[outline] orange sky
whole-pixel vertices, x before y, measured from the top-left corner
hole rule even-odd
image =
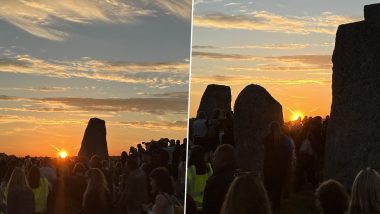
[[[218,84],[230,86],[232,93],[232,110],[236,98],[245,85],[256,84],[263,86],[283,106],[284,121],[292,120],[295,111],[307,116],[320,116],[324,117],[330,113],[332,97],[331,85],[332,77],[332,67],[331,58],[335,44],[335,35],[337,27],[342,24],[363,20],[363,7],[371,1],[360,1],[347,0],[343,6],[339,1],[319,2],[310,1],[306,4],[300,0],[291,0],[284,2],[270,0],[266,1],[237,1],[233,3],[221,1],[199,1],[194,7],[194,21],[192,59],[190,107],[190,117],[195,117],[202,95],[208,84]]]
[[[24,156],[28,154],[32,156],[47,156],[58,157],[58,150],[64,150],[68,152],[68,155],[72,155],[76,156],[79,150],[85,129],[87,125],[87,121],[78,121],[74,123],[66,120],[66,123],[60,124],[40,124],[36,126],[33,124],[29,125],[21,124],[16,128],[11,131],[1,133],[1,138],[0,147],[8,154],[13,154],[17,156]],[[172,125],[172,127],[157,125],[136,125],[134,127],[128,125],[114,124],[107,124],[106,121],[108,148],[110,155],[119,155],[124,150],[129,151],[129,146],[135,146],[143,140],[148,141],[152,139],[157,140],[163,137],[170,137],[182,140],[186,134],[186,125]],[[62,119],[60,122],[64,122]]]
[[[57,156],[58,150],[67,150],[69,155],[77,155],[88,120],[94,116],[106,120],[109,155],[117,155],[143,141],[157,140],[161,138],[183,139],[186,135],[188,111],[188,91],[192,4],[192,0],[160,1],[134,1],[116,0],[108,1],[67,0],[63,1],[1,1],[0,12],[0,99],[0,153],[12,154],[20,156]]]

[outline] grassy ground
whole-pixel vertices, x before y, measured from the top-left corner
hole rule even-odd
[[[281,206],[281,210],[277,213],[282,214],[318,214],[320,213],[315,204],[316,200],[315,201],[314,190],[310,187],[309,186],[304,188],[304,189],[297,193],[293,193],[290,197],[289,199],[285,199],[283,200]]]

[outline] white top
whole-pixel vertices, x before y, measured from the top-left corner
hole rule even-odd
[[[164,209],[164,212],[161,213],[168,214],[174,214],[174,203],[172,197],[166,193],[160,193],[156,196],[155,203],[149,213],[150,214],[154,214],[159,210]]]

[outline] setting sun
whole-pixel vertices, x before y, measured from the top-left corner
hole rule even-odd
[[[292,115],[292,121],[296,121],[299,117],[300,118],[302,119],[304,117],[303,113],[299,112],[294,112]]]
[[[59,155],[60,158],[66,158],[68,155],[66,151],[60,151],[58,155]]]

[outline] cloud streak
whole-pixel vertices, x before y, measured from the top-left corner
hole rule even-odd
[[[166,114],[170,112],[175,113],[182,114],[186,113],[187,107],[187,99],[177,98],[134,98],[124,99],[112,98],[104,99],[82,98],[44,98],[35,100],[48,104],[58,105],[63,104],[67,106],[73,107],[78,110],[89,111],[103,111],[116,112],[120,111],[131,112],[144,112],[161,115]]]
[[[331,78],[317,78],[319,79],[314,78],[306,79],[308,78],[298,79],[286,79],[264,78],[260,77],[256,78],[251,77],[253,76],[235,75],[218,75],[208,76],[196,75],[192,75],[192,84],[214,84],[212,83],[220,84],[237,85],[254,83],[255,84],[263,84],[284,86],[285,85],[303,85],[307,84],[322,85],[331,85]]]
[[[338,25],[357,21],[361,18],[357,17],[335,15],[328,12],[323,13],[319,16],[285,16],[279,15],[265,11],[255,11],[243,14],[233,15],[222,13],[211,13],[203,15],[194,16],[194,25],[198,27],[226,29],[255,30],[269,32],[279,32],[291,34],[306,34],[317,33],[334,35]]]
[[[234,61],[238,60],[249,61],[257,61],[271,63],[269,67],[272,67],[277,63],[284,65],[288,67],[295,64],[299,65],[301,64],[314,65],[318,65],[318,68],[323,69],[327,69],[331,68],[332,64],[331,59],[331,55],[299,55],[277,56],[258,56],[238,54],[231,54],[211,52],[204,52],[194,51],[192,55],[194,57],[209,60],[215,60]],[[264,66],[265,68],[265,63]]]
[[[186,114],[187,110],[187,104],[188,100],[185,94],[187,92],[168,92],[170,93],[157,94],[150,97],[140,98],[111,98],[97,99],[93,98],[71,97],[36,98],[23,98],[11,96],[0,95],[0,101],[16,101],[21,100],[27,103],[21,107],[0,107],[0,111],[32,112],[58,112],[75,113],[98,112],[144,112],[157,115],[174,114]]]
[[[98,23],[135,23],[138,18],[145,16],[158,16],[159,14],[166,13],[186,20],[190,20],[191,8],[191,1],[187,0],[170,0],[148,1],[138,1],[108,0],[76,0],[54,1],[44,0],[24,1],[3,0],[0,6],[0,19],[5,21],[35,36],[51,40],[62,41],[66,39],[70,36],[66,29],[73,24],[88,25]]]
[[[124,125],[130,128],[145,129],[157,131],[168,130],[178,131],[182,131],[187,129],[187,122],[185,121],[176,121],[172,122],[166,121],[134,121],[129,122],[120,122],[121,125]]]
[[[232,49],[261,49],[280,50],[296,50],[308,48],[323,47],[334,47],[334,43],[327,43],[315,44],[311,44],[303,43],[305,44],[299,43],[291,43],[287,44],[258,44],[246,45],[242,45],[228,46],[223,48]]]
[[[193,51],[192,54],[193,57],[195,57],[203,59],[209,59],[224,60],[228,61],[239,60],[256,60],[263,57],[252,56],[252,55],[233,54],[220,53],[212,52],[207,52]]]
[[[169,62],[150,62],[142,63],[116,62],[97,60],[84,57],[80,60],[68,61],[49,61],[36,58],[26,55],[14,55],[0,59],[0,72],[19,73],[61,78],[83,78],[107,81],[113,81],[118,82],[139,84],[143,83],[149,85],[150,87],[163,88],[173,85],[186,85],[188,81],[189,63],[179,61]]]

